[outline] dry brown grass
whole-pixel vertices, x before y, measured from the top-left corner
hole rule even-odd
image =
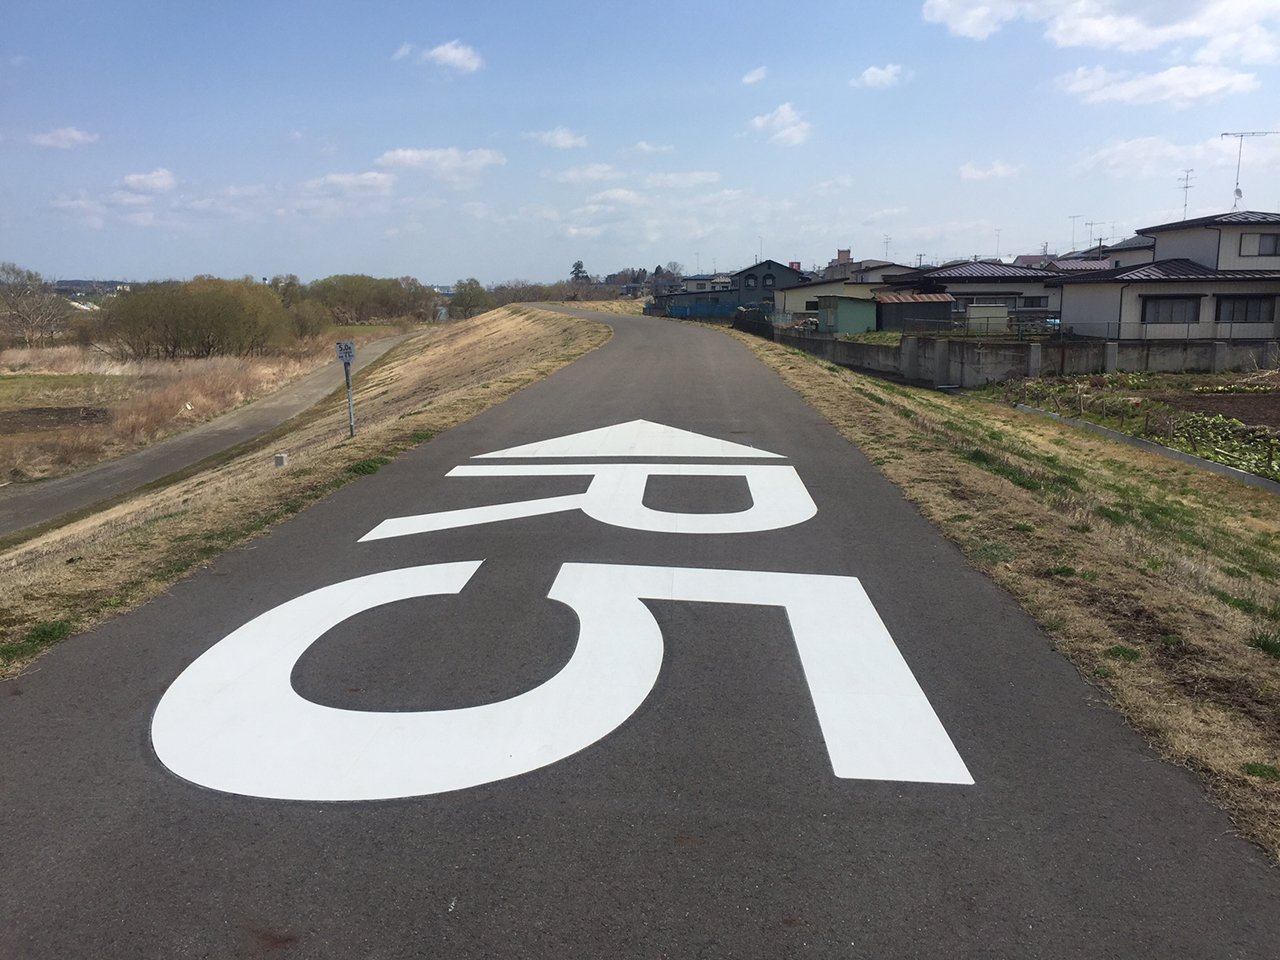
[[[1166,758],[1194,770],[1243,831],[1280,859],[1280,660],[1248,645],[1251,637],[1280,631],[1280,501],[1273,494],[1002,405],[899,386],[838,368],[783,346],[733,332],[848,439],[860,447],[975,564],[1022,603],[1086,677],[1109,693],[1114,703]]]
[[[68,426],[31,424],[31,428],[0,435],[0,479],[29,480],[61,475],[190,428],[251,400],[265,395],[332,360],[333,342],[317,339],[300,342],[284,354],[258,357],[216,357],[180,361],[115,359],[92,347],[70,346],[0,351],[0,416],[19,417],[25,409],[48,407],[85,407],[108,411],[100,421]]]
[[[637,316],[642,315],[645,302],[641,300],[614,300],[612,301],[558,301],[561,305],[580,309],[605,313]]]
[[[86,630],[112,614],[137,606],[213,556],[293,514],[355,477],[349,465],[372,458],[391,457],[486,409],[607,341],[612,332],[602,324],[514,305],[457,324],[436,328],[400,346],[360,375],[359,431],[353,440],[347,437],[345,395],[332,397],[312,412],[217,466],[1,551],[0,572],[6,585],[0,608],[0,676],[13,676],[65,632]],[[289,468],[274,468],[274,453],[289,454]]]

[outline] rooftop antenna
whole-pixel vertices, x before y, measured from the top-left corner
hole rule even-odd
[[[763,238],[760,236],[758,236],[759,246],[759,253],[757,263],[763,262]]]
[[[889,245],[892,238],[887,234],[882,238],[884,239],[885,249],[885,261],[889,260]]]
[[[1001,232],[1000,228],[995,230],[996,238],[996,247],[995,256],[998,261],[1000,257],[1000,244]]]
[[[1193,188],[1191,184],[1193,177],[1194,168],[1184,168],[1183,175],[1179,180],[1182,185],[1182,189],[1184,193],[1184,206],[1182,219],[1185,220],[1187,216],[1189,190]]]
[[[1243,146],[1244,139],[1251,137],[1263,137],[1269,135],[1280,134],[1280,131],[1255,131],[1251,132],[1222,133],[1221,138],[1233,137],[1237,138],[1239,143],[1238,152],[1236,179],[1232,211],[1238,211],[1243,194],[1240,187],[1240,176]]]
[[[1074,252],[1076,248],[1076,221],[1085,215],[1072,215],[1067,218],[1072,221],[1072,231],[1071,250]]]
[[[700,254],[697,252],[695,252],[695,259],[696,271],[700,276]]]
[[[1089,231],[1089,247],[1093,248],[1093,227],[1097,226],[1101,226],[1102,222],[1094,221],[1090,221],[1085,224]],[[1099,237],[1099,243],[1101,243],[1101,239]]]

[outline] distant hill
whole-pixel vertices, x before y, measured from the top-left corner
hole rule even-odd
[[[54,291],[64,296],[96,296],[114,294],[119,286],[129,287],[128,281],[112,280],[80,280],[58,280],[53,282]]]

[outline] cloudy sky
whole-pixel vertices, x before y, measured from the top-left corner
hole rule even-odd
[[[822,265],[840,248],[905,262],[1067,249],[1093,234],[1119,238],[1139,227],[1182,217],[1182,170],[1193,167],[1189,216],[1230,209],[1238,146],[1221,132],[1280,130],[1280,0],[915,0],[832,3],[496,3],[77,2],[9,0],[0,41],[0,257],[58,278],[151,278],[364,272],[448,283],[460,278],[554,280],[580,259],[593,274],[678,260],[690,270],[744,266],[758,255]],[[1279,136],[1245,140],[1242,186],[1248,209],[1280,210]]]

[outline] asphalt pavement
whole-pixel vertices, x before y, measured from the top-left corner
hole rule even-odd
[[[653,319],[600,315],[616,332],[609,344],[216,560],[141,609],[60,645],[0,693],[0,958],[459,957],[1273,958],[1280,955],[1280,872],[1233,828],[1189,772],[1161,761],[1007,596],[980,574],[864,458],[741,345],[715,331]]]

